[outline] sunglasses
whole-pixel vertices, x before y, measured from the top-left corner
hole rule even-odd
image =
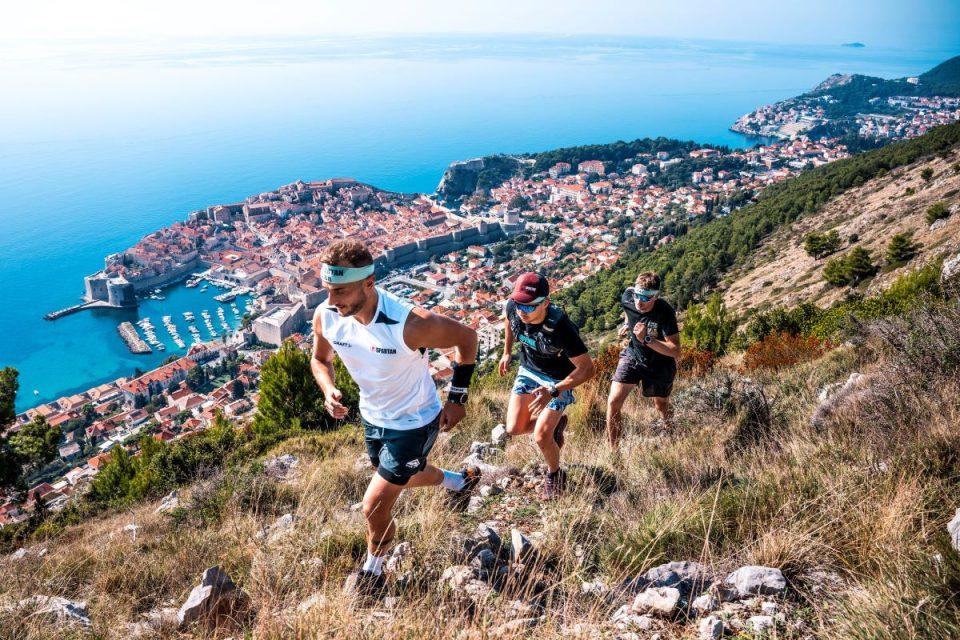
[[[516,309],[521,312],[528,314],[532,313],[542,304],[543,300],[532,304],[524,304],[515,302]]]
[[[634,300],[637,302],[646,303],[656,298],[659,293],[659,290],[644,290],[638,291],[634,290],[633,293]]]

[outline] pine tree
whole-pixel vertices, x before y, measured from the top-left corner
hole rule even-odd
[[[15,399],[19,387],[18,376],[18,372],[15,368],[9,367],[5,367],[0,372],[0,432],[2,432],[2,428],[13,422],[16,416],[15,407]]]
[[[851,282],[851,278],[846,261],[843,257],[838,257],[827,261],[823,270],[823,275],[826,281],[830,284],[838,287],[847,285]]]
[[[729,316],[721,295],[715,292],[704,305],[695,304],[688,307],[682,330],[683,341],[688,341],[698,349],[711,351],[719,355],[724,353],[735,329],[735,323]]]
[[[277,352],[264,363],[261,371],[260,394],[253,430],[262,434],[274,434],[297,428],[314,429],[324,426],[323,396],[312,374],[309,355],[297,347],[293,341],[286,341]]]
[[[131,482],[137,474],[137,468],[124,446],[116,446],[112,451],[110,458],[91,482],[89,493],[90,499],[96,502],[105,503],[116,502],[125,499],[128,495]]]
[[[925,217],[927,224],[932,224],[938,220],[946,218],[949,216],[949,211],[943,201],[940,201],[933,204],[927,209]]]
[[[58,445],[61,435],[59,427],[49,425],[43,416],[39,416],[23,427],[9,438],[10,445],[16,453],[22,465],[32,468],[39,468],[54,459],[58,453]]]
[[[851,287],[873,276],[877,272],[877,267],[873,264],[870,252],[861,247],[856,247],[848,253],[845,260],[850,279]]]
[[[829,233],[823,234],[813,232],[807,235],[804,240],[804,249],[808,254],[816,259],[819,259],[835,252],[840,248],[841,241],[838,232],[832,229]]]
[[[913,241],[911,232],[903,232],[895,235],[891,238],[886,251],[886,258],[888,263],[892,265],[900,265],[906,263],[916,255],[922,245]]]

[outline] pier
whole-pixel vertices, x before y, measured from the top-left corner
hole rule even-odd
[[[132,353],[137,354],[147,354],[152,353],[151,347],[141,338],[133,325],[130,322],[126,321],[118,325],[118,332]]]
[[[85,302],[55,311],[48,313],[43,316],[45,320],[52,321],[79,311],[87,309],[100,308],[119,309],[124,308],[105,301],[97,300]]]

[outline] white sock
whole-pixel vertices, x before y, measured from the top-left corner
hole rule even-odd
[[[442,486],[447,489],[455,491],[460,491],[465,487],[466,481],[463,474],[440,469],[444,477],[442,482]]]
[[[386,557],[384,556],[375,556],[368,551],[366,561],[361,569],[373,573],[376,575],[381,575]]]

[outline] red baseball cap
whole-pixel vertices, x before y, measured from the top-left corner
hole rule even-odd
[[[549,295],[549,284],[546,278],[534,272],[528,272],[523,274],[517,279],[512,293],[509,298],[521,304],[530,304],[541,301]]]

